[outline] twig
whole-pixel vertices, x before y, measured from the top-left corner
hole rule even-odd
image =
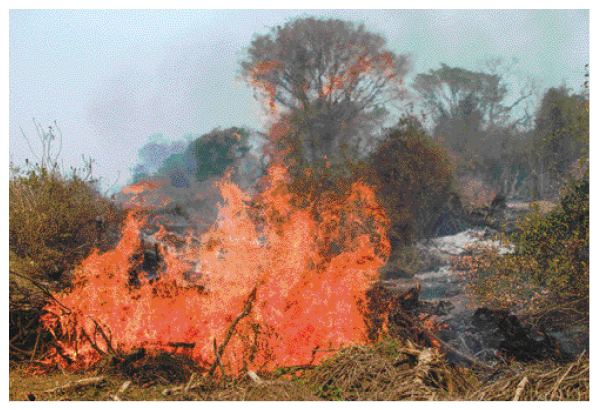
[[[230,339],[238,322],[250,313],[254,301],[256,297],[257,288],[254,288],[247,299],[243,310],[233,321],[229,327],[227,333],[223,342],[218,349],[215,349],[216,359],[211,366],[210,370],[205,374],[201,381],[191,384],[191,380],[183,386],[179,386],[171,388],[165,388],[161,393],[166,396],[179,391],[184,390],[188,391],[199,386],[205,381],[207,377],[211,377],[217,366],[222,365],[220,358],[222,355],[226,346]],[[213,344],[216,348],[216,342],[214,339]],[[223,375],[225,374],[223,369],[221,368]]]
[[[192,384],[192,382],[195,378],[195,373],[192,373],[192,374],[189,381],[184,385],[182,385],[170,388],[166,388],[162,390],[162,394],[166,396],[167,396],[173,393],[178,392],[182,390],[187,394],[189,394],[189,390],[199,387],[203,382],[203,379],[197,382]]]
[[[58,301],[47,288],[43,286],[33,279],[18,273],[14,271],[9,269],[9,273],[30,281],[30,282],[41,290],[45,294],[50,297],[59,305],[70,314],[71,310]]]
[[[263,381],[262,380],[256,373],[250,370],[247,373],[248,376],[257,384],[262,384]]]
[[[36,340],[33,351],[31,355],[30,362],[33,361],[34,358],[37,351],[37,348],[40,340],[41,334],[41,330],[38,326]]]
[[[512,399],[512,401],[518,401],[520,396],[523,391],[525,386],[528,382],[529,380],[527,376],[524,376],[517,386],[515,393]]]
[[[189,391],[195,378],[196,374],[195,372],[193,373],[192,373],[189,380],[184,389],[183,389],[185,394],[187,394]]]
[[[424,327],[422,326],[418,326],[409,316],[404,313],[400,311],[401,312],[396,312],[402,315],[402,319],[413,325],[429,339],[429,343],[433,344],[437,343],[441,350],[448,352],[466,361],[471,364],[474,364],[483,368],[487,370],[494,371],[495,369],[494,367],[481,362],[474,358],[455,349],[445,342],[440,339],[433,333]]]
[[[430,348],[427,348],[419,352],[418,357],[418,362],[416,367],[415,378],[418,383],[423,384],[425,383],[425,379],[431,369],[431,365],[438,357],[438,353],[434,350]]]
[[[122,394],[127,390],[131,383],[131,381],[125,381],[121,387],[119,389],[118,393],[121,394]]]
[[[563,381],[567,375],[571,370],[576,363],[572,363],[568,368],[566,371],[555,384],[552,389],[552,393],[549,400],[553,400],[558,388],[558,387]]]
[[[216,358],[216,360],[223,376],[226,375],[222,362],[221,357],[218,351],[216,342],[216,338],[213,338],[213,347]]]
[[[114,349],[112,346],[112,338],[108,338],[105,333],[101,326],[99,325],[95,319],[92,319],[95,325],[94,334],[98,329],[100,333],[100,334],[104,340],[107,346],[107,350],[115,356],[118,357],[120,356]]]
[[[425,335],[439,344],[444,351],[451,353],[468,362],[476,365],[486,369],[487,370],[496,370],[493,366],[488,365],[464,353],[460,352],[443,341],[431,332],[425,328],[421,328],[421,330]]]
[[[45,393],[53,393],[70,389],[99,384],[104,382],[105,380],[104,376],[94,377],[70,382],[62,386],[46,390]]]
[[[250,313],[254,301],[256,297],[257,288],[255,286],[245,303],[244,309],[233,321],[229,327],[222,344],[220,346],[216,352],[217,353],[217,357],[207,374],[208,377],[211,377],[215,370],[219,362],[219,357],[221,357],[229,341],[232,336],[236,326],[239,321]]]
[[[86,338],[94,350],[95,350],[102,356],[103,356],[109,353],[108,352],[104,352],[95,342],[91,340],[90,336],[85,331],[81,331],[82,335]]]

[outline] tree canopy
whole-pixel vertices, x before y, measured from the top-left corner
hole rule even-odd
[[[401,98],[402,76],[408,71],[409,65],[407,55],[398,55],[385,48],[386,40],[379,35],[368,32],[363,25],[356,26],[350,22],[334,19],[299,18],[272,29],[268,34],[255,36],[247,52],[247,59],[241,63],[242,69],[241,73],[278,121],[281,114],[288,114],[287,120],[291,121],[305,160],[311,161],[326,156],[332,160],[343,145],[355,147],[369,128],[384,116],[386,104]]]

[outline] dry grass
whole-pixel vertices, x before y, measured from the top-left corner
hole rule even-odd
[[[550,362],[541,362],[524,365],[515,362],[500,368],[492,373],[458,367],[448,363],[436,349],[425,348],[395,339],[368,346],[354,346],[342,350],[317,367],[297,369],[284,369],[264,374],[254,380],[247,376],[204,378],[195,374],[192,384],[189,379],[182,383],[156,379],[151,383],[133,382],[124,392],[119,391],[128,379],[125,375],[100,369],[84,374],[63,373],[58,371],[44,375],[35,375],[27,372],[24,367],[11,368],[10,373],[10,400],[110,400],[187,400],[220,401],[314,401],[318,400],[369,401],[434,400],[438,401],[457,400],[479,401],[512,400],[556,400],[587,401],[590,395],[589,372],[590,364],[588,354],[573,362],[560,365]],[[55,388],[98,374],[105,376],[101,383],[86,385],[64,391]]]
[[[585,355],[572,363],[560,366],[552,366],[545,363],[538,363],[520,368],[510,368],[508,372],[490,383],[485,384],[466,395],[465,400],[505,401],[509,400],[532,401],[588,401],[590,396],[590,365],[589,356]]]

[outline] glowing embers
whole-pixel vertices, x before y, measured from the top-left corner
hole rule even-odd
[[[182,253],[173,253],[168,246],[158,245],[166,269],[157,280],[150,283],[134,256],[140,249],[139,229],[144,223],[130,216],[124,229],[124,236],[116,249],[102,254],[92,253],[78,269],[76,282],[71,292],[55,295],[56,300],[48,306],[44,321],[60,341],[51,360],[65,367],[78,368],[93,364],[105,353],[116,352],[127,353],[139,347],[170,351],[180,342],[192,347],[184,352],[203,366],[215,362],[215,347],[228,340],[222,356],[224,367],[231,374],[245,369],[272,369],[276,367],[316,363],[343,346],[368,342],[367,327],[364,317],[366,307],[365,294],[388,255],[389,247],[386,237],[388,221],[369,188],[356,182],[342,198],[325,199],[300,210],[291,204],[292,197],[286,189],[284,169],[273,167],[259,209],[249,205],[250,198],[235,185],[226,180],[219,185],[226,203],[220,208],[216,224],[201,239],[201,244]],[[193,264],[201,266],[201,275],[191,284],[187,272]],[[230,326],[246,308],[250,295],[255,295],[248,314]],[[132,286],[130,278],[132,269],[138,269],[139,286]]]

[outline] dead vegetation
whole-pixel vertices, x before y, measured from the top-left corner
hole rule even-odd
[[[251,310],[255,292],[248,296],[244,308],[230,325],[225,340],[218,346],[214,343],[216,361],[201,366],[183,354],[186,346],[174,346],[176,353],[140,348],[126,354],[113,349],[105,351],[102,360],[82,374],[68,373],[57,368],[44,375],[39,375],[40,367],[29,367],[23,362],[10,373],[10,400],[129,400],[292,401],[339,400],[348,401],[493,400],[589,400],[589,354],[567,363],[557,363],[549,360],[533,362],[525,365],[518,362],[493,367],[470,358],[468,368],[456,366],[445,359],[445,353],[457,353],[436,337],[434,331],[411,317],[407,308],[413,301],[412,292],[395,296],[381,287],[374,287],[369,295],[371,316],[370,321],[372,344],[350,346],[340,350],[321,363],[290,367],[257,374],[250,370],[235,375],[228,371],[220,360],[237,325]],[[54,380],[50,387],[47,380]],[[184,348],[177,354],[177,348]]]
[[[314,401],[319,400],[366,401],[435,400],[500,401],[565,400],[582,401],[589,400],[590,391],[589,376],[590,363],[588,354],[582,355],[572,362],[559,365],[553,362],[537,362],[529,364],[512,363],[498,368],[493,372],[483,369],[458,367],[448,363],[438,349],[424,347],[396,339],[388,339],[370,346],[355,346],[347,347],[317,366],[278,369],[272,372],[257,374],[251,371],[235,376],[220,376],[206,377],[206,371],[192,366],[178,355],[163,353],[155,357],[150,355],[139,360],[137,373],[125,373],[123,366],[105,366],[80,374],[54,372],[44,376],[27,373],[24,368],[12,369],[10,375],[10,400],[191,400],[214,401]],[[144,370],[145,378],[140,378],[140,369]]]

